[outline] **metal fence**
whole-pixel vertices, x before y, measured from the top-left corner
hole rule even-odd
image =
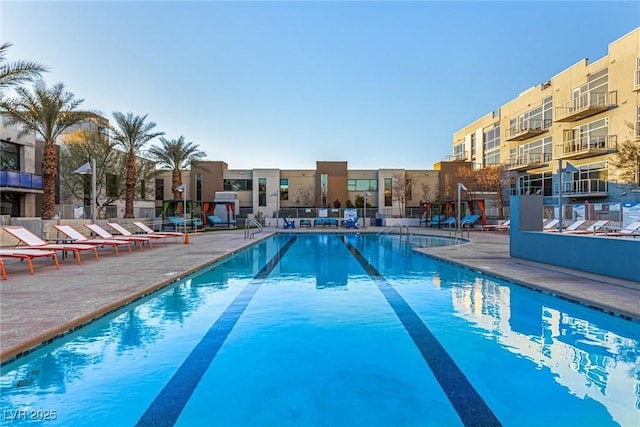
[[[59,219],[92,219],[92,206],[88,205],[83,206],[75,205],[56,205],[55,209]],[[109,219],[118,218],[118,206],[105,206],[98,209],[97,214],[97,219]],[[153,219],[155,216],[155,208],[134,207],[134,217],[139,218],[146,218]]]

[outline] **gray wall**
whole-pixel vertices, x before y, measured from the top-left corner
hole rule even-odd
[[[640,282],[640,238],[595,237],[590,235],[574,235],[562,233],[554,233],[542,232],[542,196],[511,196],[510,253],[512,257],[525,259],[618,278]]]

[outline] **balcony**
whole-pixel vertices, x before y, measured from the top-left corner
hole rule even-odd
[[[578,179],[580,180],[563,181],[563,196],[570,197],[587,197],[591,198],[598,197],[604,197],[608,196],[608,181],[600,179]],[[555,184],[555,194],[557,194],[557,184]]]
[[[637,142],[638,141],[640,140],[640,121],[636,121],[634,125],[634,138]]]
[[[603,112],[617,105],[617,91],[607,92],[598,92],[592,91],[584,94],[579,97],[560,106],[556,107],[555,114],[555,122],[574,122]]]
[[[24,190],[21,192],[39,193],[43,193],[43,180],[42,175],[33,174],[28,172],[2,170],[0,173],[0,188],[5,191],[18,190]]]
[[[555,146],[555,158],[562,159],[578,159],[607,154],[611,152],[617,151],[617,135],[605,135],[603,136],[586,136],[572,140],[568,140],[561,144]]]
[[[640,69],[638,70],[636,70],[634,74],[634,92],[640,92]]]
[[[539,135],[546,132],[551,125],[551,120],[545,120],[538,119],[534,120],[529,120],[523,123],[521,127],[512,128],[506,130],[505,141],[519,141],[531,138]]]
[[[468,152],[464,151],[466,152],[460,153],[458,153],[447,155],[445,160],[449,162],[463,162],[468,161],[467,156],[468,156]]]
[[[512,160],[508,165],[508,169],[512,171],[525,170],[532,169],[544,166],[548,164],[551,160],[551,153],[538,153],[536,154],[531,154],[521,157]]]

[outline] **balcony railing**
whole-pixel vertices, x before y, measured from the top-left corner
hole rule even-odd
[[[451,161],[449,162],[456,161],[467,161],[468,156],[468,152],[466,150],[465,152],[452,154],[446,156],[446,161]]]
[[[522,123],[522,126],[511,128],[506,130],[505,140],[510,141],[518,141],[527,139],[541,134],[547,131],[547,129],[552,125],[552,121],[548,119],[544,120],[540,119],[534,119],[528,120]]]
[[[634,138],[635,140],[639,140],[640,138],[640,121],[636,121],[634,125]]]
[[[607,110],[611,107],[617,105],[617,91],[605,92],[600,92],[592,91],[583,94],[579,97],[555,108],[555,122],[574,122],[589,117]]]
[[[28,172],[2,170],[0,173],[0,187],[13,188],[43,191],[43,180],[42,175],[33,174]]]
[[[598,196],[603,197],[608,195],[608,181],[600,179],[578,179],[580,180],[564,181],[562,186],[563,190],[563,196],[572,197],[594,197]],[[555,194],[557,194],[558,183],[554,184]]]
[[[634,74],[634,91],[638,92],[639,90],[640,92],[640,69],[638,70],[636,70]]]
[[[511,159],[508,165],[509,170],[522,170],[529,169],[542,166],[549,163],[552,159],[552,153],[537,153],[535,154],[529,154],[525,156],[519,157],[515,159]]]
[[[605,135],[601,136],[586,136],[566,141],[562,144],[556,145],[554,149],[556,158],[577,159],[595,156],[609,153],[617,150],[617,135]]]

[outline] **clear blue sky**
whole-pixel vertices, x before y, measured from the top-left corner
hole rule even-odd
[[[0,7],[0,40],[14,43],[7,58],[37,60],[52,68],[44,77],[49,85],[61,81],[78,97],[85,99],[83,107],[99,110],[112,120],[113,110],[144,115],[170,138],[184,137],[200,145],[210,160],[225,160],[231,169],[257,168],[314,169],[316,160],[347,160],[351,169],[387,168],[430,169],[452,151],[452,133],[517,96],[521,91],[540,83],[585,58],[598,59],[606,55],[608,44],[640,25],[640,2],[436,2],[356,1],[264,2],[150,2],[38,2],[1,0]]]

